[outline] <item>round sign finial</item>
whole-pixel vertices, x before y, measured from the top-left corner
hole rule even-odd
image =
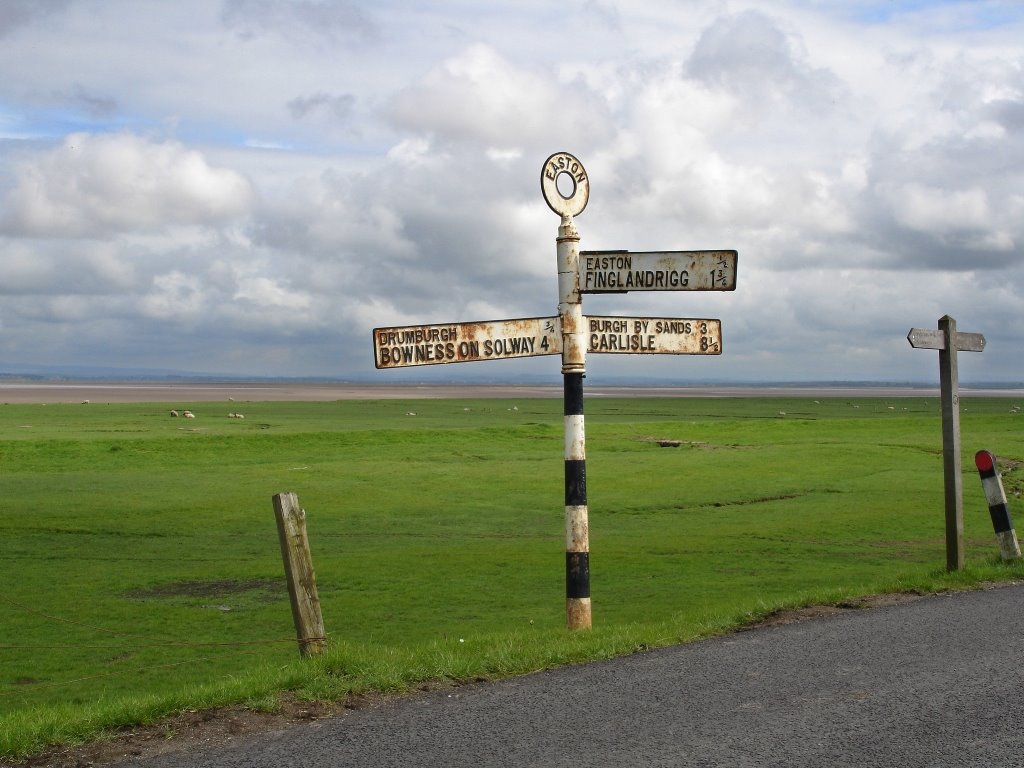
[[[560,152],[551,155],[545,162],[541,174],[541,187],[546,202],[553,211],[564,218],[578,216],[585,208],[589,198],[589,179],[581,162],[570,153]],[[564,194],[559,188],[560,182],[566,188],[571,187],[570,194]]]

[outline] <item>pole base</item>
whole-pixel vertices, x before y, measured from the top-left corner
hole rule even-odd
[[[1011,528],[1010,530],[996,534],[999,545],[1001,557],[1002,561],[1009,561],[1021,559],[1021,551],[1015,530]]]
[[[591,600],[588,596],[588,598],[568,598],[566,601],[566,610],[567,628],[571,630],[584,629],[592,629]]]

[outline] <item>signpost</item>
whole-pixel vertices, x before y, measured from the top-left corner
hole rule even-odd
[[[373,332],[376,365],[377,369],[559,354],[562,348],[559,317],[508,320],[383,328],[375,328]]]
[[[626,251],[581,251],[580,290],[584,293],[621,293],[635,290],[654,291],[729,291],[735,289],[737,252],[733,250],[717,251],[632,252]]]
[[[376,368],[381,369],[561,354],[562,350],[561,317],[542,318],[377,328],[373,331]],[[587,352],[603,354],[698,354],[715,355],[721,353],[721,321],[716,319],[597,316],[585,316]]]
[[[701,319],[586,316],[588,351],[596,353],[657,354],[708,354],[713,355],[721,353],[721,322],[716,319]]]
[[[582,311],[582,294],[639,291],[734,291],[738,253],[734,250],[645,252],[613,251],[579,252],[580,237],[574,222],[589,200],[589,178],[581,162],[568,152],[552,154],[541,168],[541,189],[546,203],[560,218],[556,246],[559,298],[558,315],[553,317],[374,328],[373,333],[375,365],[379,369],[561,354],[564,385],[566,584],[566,612],[568,629],[588,628],[592,625],[589,558],[589,527],[586,486],[583,390],[587,352],[602,354],[658,354],[719,355],[722,351],[721,321],[716,319],[643,317],[585,316]]]
[[[938,330],[912,328],[907,337],[913,348],[939,350],[940,396],[942,415],[946,541],[947,571],[961,570],[964,565],[962,481],[961,472],[959,402],[957,351],[982,352],[985,346],[985,339],[982,334],[957,332],[955,319],[947,315],[938,320]]]

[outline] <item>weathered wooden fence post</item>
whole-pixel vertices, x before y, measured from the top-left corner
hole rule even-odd
[[[964,569],[963,519],[958,372],[957,351],[983,351],[985,343],[984,335],[974,333],[958,333],[955,319],[947,315],[939,319],[937,331],[912,328],[907,338],[913,348],[938,349],[940,369],[940,392],[942,419],[946,536],[947,570],[954,571]]]
[[[273,502],[277,524],[280,544],[300,653],[305,657],[317,655],[326,649],[326,639],[305,523],[305,512],[301,507],[296,494],[288,492],[274,495]]]

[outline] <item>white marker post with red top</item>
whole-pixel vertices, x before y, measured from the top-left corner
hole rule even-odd
[[[991,452],[984,450],[976,453],[975,462],[980,474],[1001,556],[1003,560],[1021,559],[1021,551],[1009,510],[1001,476],[998,470],[995,457]]]

